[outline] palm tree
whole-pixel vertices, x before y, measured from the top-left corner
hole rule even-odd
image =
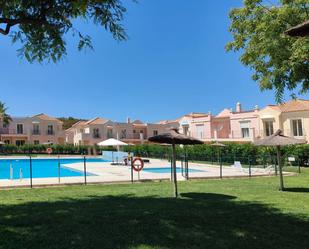
[[[7,110],[8,108],[4,105],[6,104],[0,101],[0,121],[1,119],[4,125],[8,125],[12,120],[12,117],[11,119],[10,115],[7,114]]]

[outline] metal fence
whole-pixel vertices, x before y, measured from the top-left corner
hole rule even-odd
[[[136,171],[136,167],[141,167],[140,162],[136,162],[131,158],[120,162],[115,165],[109,161],[105,161],[98,157],[93,157],[82,155],[77,157],[57,156],[51,158],[35,157],[31,155],[26,155],[22,157],[2,157],[0,160],[0,188],[13,187],[28,187],[52,185],[81,184],[85,185],[94,183],[127,182],[145,181],[152,180],[158,181],[165,180],[172,180],[173,176],[172,171],[172,162],[170,154],[160,154],[143,157],[144,168],[140,171]],[[215,154],[211,156],[207,155],[202,155],[190,157],[185,153],[177,156],[177,177],[182,180],[188,180],[198,178],[219,178],[242,177],[248,177],[268,175],[276,175],[278,170],[277,158],[275,156],[265,155],[257,157],[247,156],[227,155]],[[297,173],[301,173],[301,162],[299,158],[290,156],[291,157],[283,157],[284,166],[283,170]]]

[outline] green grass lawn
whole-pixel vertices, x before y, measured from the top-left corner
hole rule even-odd
[[[181,197],[177,199],[171,198],[172,189],[170,182],[115,185],[76,186],[38,189],[29,189],[7,190],[0,191],[0,249],[21,248],[139,248],[208,248],[213,249],[226,248],[267,249],[271,248],[302,249],[309,249],[309,169],[303,169],[301,175],[285,177],[286,192],[278,192],[278,179],[274,177],[259,178],[192,181],[179,183]]]

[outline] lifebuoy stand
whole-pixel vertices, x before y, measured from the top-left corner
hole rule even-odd
[[[144,165],[144,161],[139,157],[137,157],[132,161],[131,166],[131,180],[133,184],[133,170],[137,172],[138,174],[138,180],[140,180],[140,171],[143,169]],[[138,161],[141,163],[138,165],[136,165],[137,160]]]

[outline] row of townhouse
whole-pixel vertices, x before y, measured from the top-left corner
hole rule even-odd
[[[280,105],[269,105],[262,109],[256,107],[251,110],[243,110],[240,103],[237,103],[235,110],[229,109],[225,109],[215,116],[210,113],[192,113],[185,115],[178,119],[171,121],[167,120],[156,123],[144,123],[139,120],[123,122],[117,122],[102,118],[95,118],[88,121],[79,121],[70,128],[64,131],[62,127],[63,123],[59,120],[44,114],[40,114],[30,117],[25,117],[21,118],[13,117],[11,122],[5,126],[0,117],[0,141],[10,144],[22,145],[27,143],[34,144],[42,144],[47,143],[58,144],[93,145],[109,138],[115,138],[131,144],[137,144],[146,142],[149,137],[166,132],[172,128],[177,128],[182,133],[202,140],[206,142],[215,140],[224,141],[247,142],[254,141],[255,139],[271,135],[278,129],[281,129],[285,135],[308,140],[309,128],[309,100],[298,100],[292,100]]]
[[[217,115],[213,115],[210,113],[191,113],[173,121],[162,121],[159,123],[167,124],[170,122],[178,122],[180,132],[184,134],[189,135],[202,140],[206,142],[214,140],[242,142],[249,142],[259,138],[261,138],[272,135],[276,130],[281,129],[285,135],[297,138],[308,140],[309,128],[309,100],[305,100],[295,99],[279,105],[269,105],[262,109],[259,109],[257,105],[253,110],[243,110],[240,103],[237,102],[235,112],[231,109],[224,109]]]
[[[19,146],[27,143],[34,144],[42,144],[46,143],[57,144],[63,144],[64,140],[65,134],[62,127],[62,122],[57,119],[44,114],[40,114],[30,117],[13,117],[11,122],[7,126],[0,118],[0,141],[4,142],[7,144],[14,144]]]
[[[178,123],[170,123],[165,125],[149,123],[144,123],[139,120],[132,122],[128,118],[127,122],[116,122],[102,118],[97,118],[87,121],[79,121],[70,128],[66,130],[63,130],[63,122],[56,118],[43,114],[39,114],[31,117],[12,117],[12,121],[6,126],[0,118],[0,141],[1,141],[7,144],[13,144],[19,146],[26,144],[63,144],[86,145],[94,145],[109,138],[116,138],[128,143],[136,144],[145,142],[149,136],[160,134],[174,128],[178,128]]]
[[[164,124],[144,123],[139,120],[132,121],[128,118],[127,122],[116,122],[106,119],[98,117],[88,121],[81,121],[75,124],[65,132],[66,136],[65,141],[70,144],[79,145],[93,145],[110,138],[115,138],[127,143],[132,144],[137,144],[142,143],[146,141],[148,137],[160,134],[166,132],[172,128],[178,128],[178,122],[171,122],[168,124]]]

